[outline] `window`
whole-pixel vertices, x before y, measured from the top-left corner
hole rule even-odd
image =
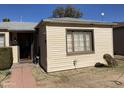
[[[4,34],[0,34],[0,47],[4,47],[5,45]]]
[[[93,30],[76,30],[78,31],[74,30],[68,30],[67,33],[67,53],[70,54],[85,53],[90,53],[94,51],[93,40]]]

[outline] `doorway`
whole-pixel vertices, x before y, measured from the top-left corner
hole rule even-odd
[[[17,33],[17,37],[18,45],[20,49],[20,59],[32,59],[32,51],[33,37],[33,33]]]

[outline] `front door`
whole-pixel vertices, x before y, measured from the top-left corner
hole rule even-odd
[[[31,59],[31,47],[33,40],[33,34],[31,33],[18,33],[18,37],[17,35],[18,39],[18,44],[20,48],[20,59]]]

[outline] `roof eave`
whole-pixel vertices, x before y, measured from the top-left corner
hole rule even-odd
[[[102,25],[113,26],[117,26],[117,23],[106,23],[102,22],[104,23],[100,22],[102,23],[98,22],[59,22],[47,21],[42,21],[41,24],[42,25],[50,23],[54,23],[63,24],[78,24],[82,25],[80,24],[85,25]]]

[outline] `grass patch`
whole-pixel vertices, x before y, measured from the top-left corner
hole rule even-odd
[[[2,87],[2,82],[7,79],[7,77],[12,73],[8,70],[3,70],[1,71],[0,69],[0,86],[2,89],[3,85]]]

